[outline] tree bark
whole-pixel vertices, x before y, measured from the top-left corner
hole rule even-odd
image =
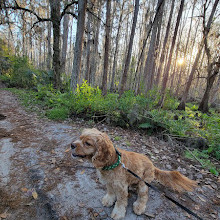
[[[119,41],[121,26],[123,14],[124,14],[124,10],[123,10],[124,8],[125,0],[123,0],[123,2],[121,8],[121,12],[120,14],[118,26],[117,33],[115,41],[116,43],[114,55],[113,66],[112,77],[111,82],[110,91],[113,91],[114,89],[115,74],[116,74],[117,63],[118,51]]]
[[[50,0],[51,14],[51,18],[53,26],[53,68],[52,66],[54,77],[54,86],[56,89],[60,89],[61,87],[61,77],[60,79],[61,74],[61,70],[60,55],[60,1],[58,0]]]
[[[102,83],[102,89],[103,95],[106,95],[107,93],[107,80],[109,65],[109,46],[110,40],[109,42],[110,30],[110,20],[111,4],[111,0],[107,0],[106,7],[106,23],[105,30],[106,34],[105,35],[105,46],[104,63],[104,67]]]
[[[74,55],[73,66],[70,87],[71,85],[71,90],[74,92],[77,87],[78,80],[81,73],[82,52],[83,46],[83,37],[85,26],[85,17],[87,2],[87,0],[83,1],[79,1],[78,6],[78,13],[77,28],[76,39]]]
[[[145,77],[144,75],[145,81],[145,87],[146,87],[145,91],[146,93],[151,89],[152,89],[153,82],[153,78],[154,72],[153,73],[155,62],[155,57],[156,41],[157,37],[158,29],[159,20],[162,19],[163,12],[164,2],[163,0],[158,0],[157,7],[158,8],[160,4],[162,4],[159,10],[158,15],[153,26],[151,38],[149,49],[145,65],[144,71]]]
[[[127,80],[128,73],[131,57],[131,55],[133,43],[135,32],[136,25],[137,23],[137,19],[139,8],[139,0],[135,0],[135,7],[133,21],[131,32],[130,39],[129,43],[127,56],[126,58],[124,70],[121,81],[121,85],[119,91],[119,95],[120,97],[123,93],[125,89]]]
[[[166,47],[167,43],[170,30],[170,29],[173,13],[175,0],[172,0],[172,3],[169,17],[167,26],[166,31],[165,37],[164,39],[163,46],[160,58],[159,65],[157,72],[156,83],[154,83],[158,86],[160,81],[161,75],[161,73],[165,57],[166,49]]]
[[[69,25],[69,15],[64,15],[63,26],[62,44],[62,49],[61,64],[61,73],[65,73],[66,60],[67,50],[68,37]]]
[[[87,26],[87,48],[86,55],[87,53],[86,60],[86,65],[85,76],[85,80],[87,80],[89,84],[90,82],[91,84],[91,73],[90,62],[91,42],[91,24],[92,20],[91,13],[88,13]]]

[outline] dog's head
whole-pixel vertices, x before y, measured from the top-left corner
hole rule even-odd
[[[113,156],[115,152],[113,145],[107,134],[101,132],[94,128],[92,129],[84,129],[79,139],[75,141],[71,144],[72,152],[72,156],[77,157],[84,157],[91,158],[93,163],[96,168],[101,168],[105,166],[111,161]]]

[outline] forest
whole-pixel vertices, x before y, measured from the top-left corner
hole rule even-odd
[[[219,0],[134,0],[81,0],[77,1],[63,0],[34,0],[30,1],[18,0],[3,0],[0,4],[0,79],[11,91],[19,96],[24,105],[47,116],[49,119],[64,120],[69,117],[82,117],[89,121],[97,123],[103,122],[126,128],[143,131],[150,135],[156,134],[169,141],[182,141],[186,146],[186,157],[191,157],[198,161],[212,173],[218,176],[220,169],[211,162],[220,159],[220,63],[220,7]]]

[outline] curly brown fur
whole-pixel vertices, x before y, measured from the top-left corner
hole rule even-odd
[[[84,129],[79,140],[75,141],[72,145],[74,156],[85,156],[92,161],[93,164],[96,168],[101,181],[106,184],[107,192],[102,201],[102,205],[109,207],[115,203],[111,216],[114,219],[123,219],[125,215],[126,211],[128,195],[128,187],[133,184],[137,185],[138,198],[133,205],[133,210],[137,215],[141,215],[145,210],[148,197],[148,187],[141,181],[129,173],[120,165],[112,170],[102,170],[103,166],[108,166],[114,164],[118,158],[113,145],[107,134],[101,132],[96,129]],[[192,191],[198,184],[194,181],[189,179],[181,174],[177,171],[164,171],[157,168],[153,165],[149,158],[142,154],[127,151],[120,149],[118,149],[122,156],[121,160],[125,165],[126,167],[134,172],[148,183],[152,182],[155,179],[165,186],[170,187],[178,192],[187,191]]]

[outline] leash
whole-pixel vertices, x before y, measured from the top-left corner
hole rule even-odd
[[[195,213],[186,207],[181,204],[180,203],[169,196],[168,195],[157,188],[148,183],[139,176],[125,166],[125,164],[120,161],[120,163],[124,169],[130,173],[131,174],[138,179],[142,181],[149,187],[155,191],[161,194],[162,192],[162,195],[173,203],[178,206],[185,211],[191,215],[195,217],[200,220],[204,220]],[[115,148],[117,155],[121,157],[121,153]]]

